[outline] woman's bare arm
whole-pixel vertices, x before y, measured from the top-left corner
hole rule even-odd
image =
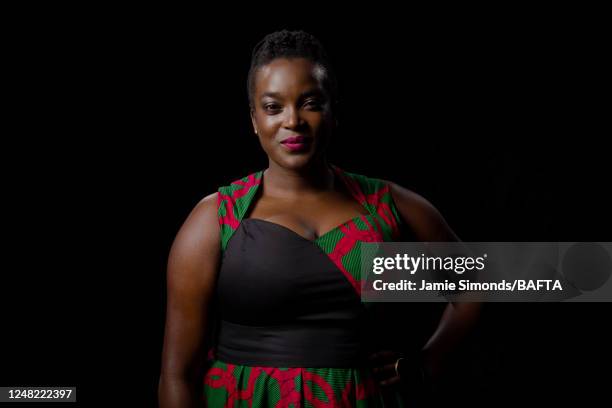
[[[455,302],[448,304],[435,331],[422,349],[425,368],[429,375],[434,378],[438,377],[443,370],[447,356],[452,352],[478,320],[481,304],[476,302],[466,303]],[[401,216],[413,230],[418,240],[425,242],[452,242],[459,241],[459,239],[436,208],[421,196],[392,182],[389,183],[393,199]]]
[[[167,310],[159,387],[159,400],[161,408],[183,408],[203,406],[203,363],[206,357],[205,340],[209,317],[209,310],[215,283],[220,257],[220,231],[217,215],[217,193],[203,198],[192,211],[178,232],[170,251],[167,268]]]

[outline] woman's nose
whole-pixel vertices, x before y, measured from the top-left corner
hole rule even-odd
[[[285,128],[294,128],[300,125],[301,123],[301,116],[300,118],[299,110],[295,108],[290,108],[285,110],[285,115],[283,124]]]

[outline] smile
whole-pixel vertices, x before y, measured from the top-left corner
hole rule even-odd
[[[312,139],[304,136],[296,136],[294,137],[290,137],[282,141],[281,144],[291,152],[299,151],[307,149],[308,146]]]

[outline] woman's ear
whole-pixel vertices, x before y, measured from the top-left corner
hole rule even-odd
[[[253,108],[251,108],[250,111],[250,115],[254,132],[257,136],[258,132],[255,117],[254,113],[255,113]]]

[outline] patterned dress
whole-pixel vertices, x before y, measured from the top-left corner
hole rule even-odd
[[[395,389],[385,390],[379,386],[366,362],[366,356],[373,352],[368,322],[371,317],[367,304],[361,302],[361,243],[397,240],[400,232],[400,218],[394,205],[388,185],[380,180],[346,172],[332,165],[335,176],[342,181],[350,193],[368,212],[343,223],[312,241],[279,224],[255,218],[244,218],[252,206],[263,180],[263,170],[250,175],[218,189],[218,214],[221,231],[222,260],[217,283],[215,303],[218,308],[214,348],[210,350],[207,370],[204,380],[205,399],[208,407],[295,407],[405,407],[401,393]]]

